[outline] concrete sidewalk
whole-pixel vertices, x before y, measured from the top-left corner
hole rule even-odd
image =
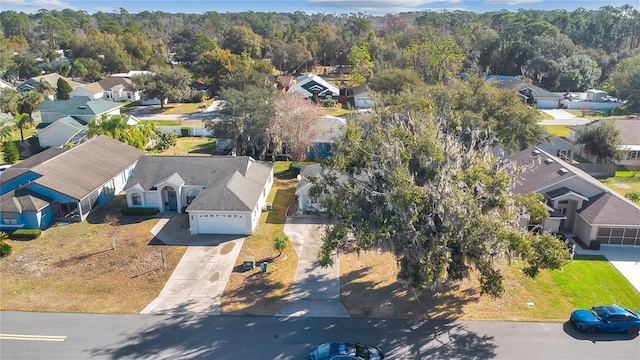
[[[337,317],[346,318],[350,317],[340,300],[340,283],[339,260],[337,254],[334,260],[334,267],[322,268],[318,262],[317,256],[322,244],[322,236],[328,223],[326,219],[298,217],[290,217],[286,220],[284,231],[293,245],[298,257],[298,262],[290,299],[274,316]]]
[[[166,244],[183,245],[189,246],[179,263],[157,298],[141,311],[141,314],[183,314],[220,315],[220,300],[227,282],[234,268],[236,260],[245,240],[236,236],[211,235],[207,236],[200,236],[187,242],[173,238],[161,230],[171,217],[163,217],[151,231],[157,238]]]

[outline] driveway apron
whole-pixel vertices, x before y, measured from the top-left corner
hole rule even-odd
[[[244,238],[212,235],[201,237],[194,241],[187,243],[172,238],[160,230],[169,219],[163,217],[151,231],[157,238],[167,244],[186,245],[188,248],[157,298],[141,311],[141,314],[187,314],[220,315],[221,297],[227,282],[235,266],[235,262],[244,243]]]
[[[328,222],[324,219],[300,217],[291,217],[286,220],[283,232],[289,237],[298,257],[298,262],[290,299],[274,316],[281,316],[330,317],[350,317],[340,300],[340,283],[339,260],[338,255],[335,255],[333,267],[322,268],[317,260],[317,256],[322,244],[322,237]]]

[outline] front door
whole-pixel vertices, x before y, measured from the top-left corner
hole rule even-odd
[[[168,210],[175,211],[177,210],[177,199],[175,190],[167,190],[167,195],[169,204],[168,206]]]

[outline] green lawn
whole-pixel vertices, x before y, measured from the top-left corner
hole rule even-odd
[[[153,126],[180,126],[180,120],[142,120],[141,123],[149,124]]]
[[[627,173],[625,172],[619,171],[615,173],[617,176],[602,180],[601,181],[609,187],[624,196],[628,193],[633,192],[640,193],[640,176],[631,177],[630,175],[624,176],[618,176],[618,174]],[[634,202],[638,205],[640,205],[639,201]]]
[[[550,115],[545,112],[542,111],[540,112],[542,116],[542,120],[554,120],[554,117]]]
[[[594,305],[609,304],[617,304],[636,309],[640,309],[640,295],[630,283],[602,256],[576,256],[573,262],[564,266],[562,271],[551,271],[551,277],[565,299],[575,308],[589,308]]]
[[[569,130],[567,126],[565,125],[545,125],[544,128],[549,133],[559,137],[567,137],[568,139]]]

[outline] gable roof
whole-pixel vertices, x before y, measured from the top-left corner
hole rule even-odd
[[[91,99],[90,97],[80,96],[65,100],[55,100],[57,101],[44,100],[37,110],[43,113],[57,113],[76,116],[97,116],[121,108],[125,104],[99,99]]]
[[[617,127],[620,132],[620,135],[622,139],[622,145],[625,149],[632,150],[640,150],[640,118],[631,118],[629,119],[623,119],[605,120],[612,122]],[[573,131],[579,131],[585,127],[590,126],[600,126],[603,120],[596,120],[588,124],[570,127]]]
[[[108,91],[115,87],[122,88],[126,90],[132,91],[132,82],[130,79],[122,77],[109,77],[93,83],[82,86],[81,88],[85,90],[94,94],[99,92]]]
[[[187,185],[206,186],[191,203],[186,210],[251,211],[255,207],[262,191],[272,172],[273,163],[259,162],[247,156],[236,157],[214,156],[203,157],[185,156],[142,156],[139,161],[132,175],[125,186],[125,192],[139,184],[146,192],[163,181],[172,181]]]
[[[76,133],[87,129],[86,122],[78,120],[71,116],[66,116],[52,123],[42,123],[48,125],[38,131],[38,134],[42,134],[55,128],[61,126],[65,126],[66,128],[73,129],[77,132]]]
[[[47,149],[43,153],[53,152],[53,156],[44,157],[42,162],[35,164],[29,163],[30,167],[26,168],[24,162],[18,164],[24,169],[40,175],[37,179],[31,182],[27,186],[34,183],[78,200],[81,200],[106,183],[121,172],[133,165],[144,152],[138,149],[106,136],[101,135],[75,147],[61,151],[57,149]]]
[[[42,79],[46,80],[53,88],[56,88],[58,79],[62,78],[70,85],[72,89],[82,86],[84,84],[69,79],[57,73],[50,73],[52,74],[47,74],[30,78],[20,84],[17,88],[23,91],[28,91],[33,89],[32,85],[38,82]]]
[[[555,94],[537,86],[533,85],[521,80],[514,78],[507,79],[494,81],[495,87],[501,89],[511,89],[515,90],[519,92],[525,89],[530,89],[534,98],[545,98],[562,99],[562,96]]]
[[[522,151],[513,154],[508,158],[518,165],[527,167],[519,177],[513,189],[514,193],[523,194],[540,191],[551,186],[576,176],[602,190],[609,190],[604,185],[583,171],[554,156],[551,155],[537,147],[530,147]]]
[[[368,84],[363,84],[353,88],[353,90],[352,91],[354,96],[365,93],[368,93],[369,89],[368,88]]]
[[[583,208],[577,211],[587,222],[593,225],[599,225],[603,226],[614,225],[640,225],[640,208],[631,203],[627,200],[611,192],[607,192],[593,196],[583,206]]]
[[[346,125],[346,119],[329,115],[324,115],[318,118],[317,125],[322,131],[313,142],[334,142],[344,134],[344,128]]]
[[[333,85],[316,75],[312,74],[307,74],[298,77],[295,85],[291,86],[287,92],[296,92],[301,94],[305,97],[311,97],[315,95],[322,96],[339,96],[339,90],[337,86]]]

